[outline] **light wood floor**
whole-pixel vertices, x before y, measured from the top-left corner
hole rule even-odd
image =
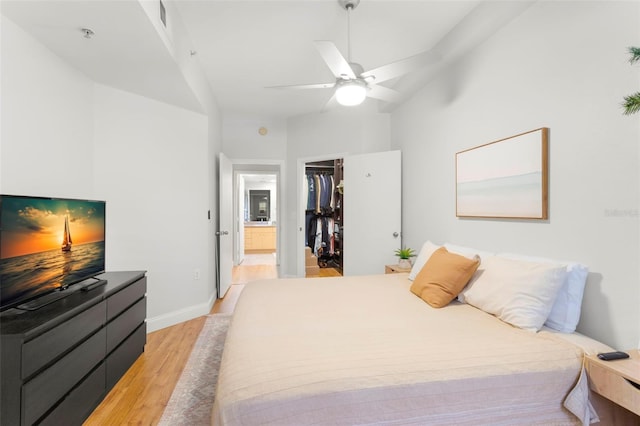
[[[166,405],[189,357],[192,349],[205,321],[205,316],[198,318],[157,331],[148,334],[144,352],[94,411],[84,424],[90,426],[121,425],[156,425],[159,421]],[[232,279],[233,283],[224,298],[216,301],[210,313],[232,313],[238,298],[246,282],[267,278],[277,278],[277,269],[275,265],[247,265],[234,268]],[[328,268],[320,270],[320,277],[341,275],[336,271]]]

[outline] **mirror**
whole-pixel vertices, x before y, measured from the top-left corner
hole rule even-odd
[[[249,190],[249,201],[250,221],[270,221],[270,190]]]

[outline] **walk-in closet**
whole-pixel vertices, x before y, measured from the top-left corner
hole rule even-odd
[[[305,163],[305,180],[303,186],[305,205],[305,230],[306,276],[318,276],[320,268],[331,268],[341,274],[343,270],[343,163],[342,159],[328,160]]]

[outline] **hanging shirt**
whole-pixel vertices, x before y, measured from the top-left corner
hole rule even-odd
[[[322,240],[323,254],[328,256],[330,253],[330,241],[329,228],[328,223],[331,219],[327,217],[322,217]]]
[[[335,250],[335,243],[334,230],[335,222],[333,218],[328,218],[327,223],[327,227],[329,239],[329,252],[333,257]]]
[[[322,218],[317,218],[316,220],[315,241],[313,251],[316,256],[319,257],[323,254],[320,250],[320,249],[323,245],[323,229]]]
[[[335,182],[334,177],[332,174],[330,177],[330,189],[331,193],[330,200],[330,205],[331,211],[335,211]]]
[[[306,210],[315,210],[316,198],[316,186],[314,176],[313,174],[306,174],[307,182],[307,196],[306,200],[307,204]]]
[[[322,213],[321,212],[321,183],[320,176],[318,175],[314,175],[315,187],[315,212],[318,214]]]
[[[311,211],[307,211],[305,215],[305,246],[313,248],[315,244],[315,226],[316,228],[315,219],[315,214]]]

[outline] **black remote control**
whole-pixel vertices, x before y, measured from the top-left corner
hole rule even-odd
[[[600,353],[597,355],[599,359],[607,361],[621,359],[629,358],[629,356],[627,353],[620,351],[614,351],[616,352]]]

